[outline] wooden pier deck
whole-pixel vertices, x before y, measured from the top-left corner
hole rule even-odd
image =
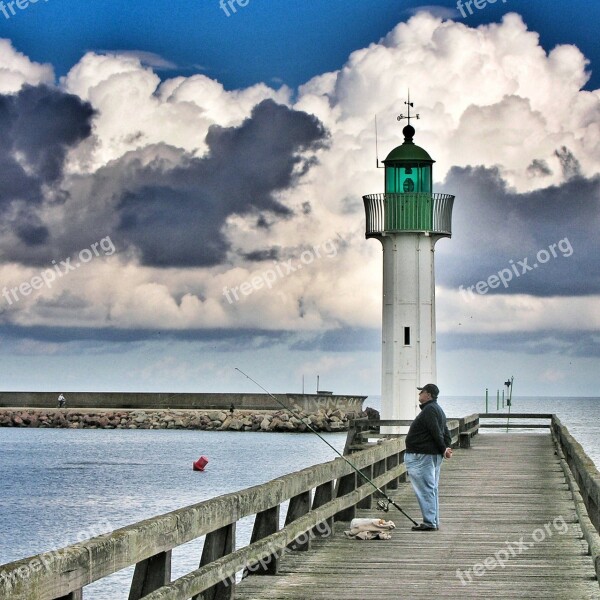
[[[538,598],[571,600],[600,599],[600,590],[593,563],[577,519],[574,502],[549,433],[488,433],[477,436],[471,449],[457,449],[452,460],[444,462],[440,486],[441,528],[436,532],[411,532],[411,523],[394,508],[386,515],[377,509],[357,510],[357,517],[383,517],[394,520],[397,526],[390,541],[356,541],[347,538],[342,534],[348,523],[336,523],[334,537],[312,540],[310,550],[303,552],[287,552],[281,560],[278,575],[248,577],[236,586],[235,598],[241,600],[347,600],[381,600],[447,598]],[[420,513],[409,483],[402,483],[391,495],[418,521]]]

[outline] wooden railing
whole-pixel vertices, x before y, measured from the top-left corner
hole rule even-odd
[[[595,465],[585,452],[582,447],[568,431],[559,418],[553,415],[551,428],[559,459],[573,497],[582,532],[588,544],[589,552],[593,559],[597,577],[600,582],[600,473]]]
[[[412,420],[387,420],[359,419],[351,422],[348,433],[345,452],[347,454],[369,447],[369,439],[401,437],[406,434],[382,433],[380,428],[397,428],[410,426]],[[465,417],[448,419],[447,423],[452,439],[452,446],[466,448],[470,447],[471,438],[478,433],[480,415],[476,413]]]
[[[551,421],[555,415],[546,413],[479,413],[479,419],[492,419],[505,420],[507,423],[480,423],[480,428],[515,429],[551,429],[551,422],[540,423],[522,422],[525,421],[534,420]]]
[[[257,486],[206,501],[126,527],[56,552],[43,554],[0,566],[0,598],[8,600],[82,600],[84,586],[130,566],[136,565],[128,600],[233,600],[237,575],[245,570],[256,575],[277,574],[281,557],[287,551],[306,551],[315,536],[326,537],[332,533],[334,520],[349,521],[355,516],[357,508],[370,508],[375,490],[345,459],[338,458]],[[551,419],[551,431],[564,472],[572,492],[583,533],[600,579],[600,538],[598,531],[600,520],[600,473],[578,443],[555,415],[513,414],[511,420]],[[348,457],[359,471],[385,492],[396,489],[407,473],[404,464],[404,437],[381,434],[381,427],[408,425],[411,421],[385,421],[364,420],[354,422],[347,447],[368,443],[371,437],[379,442]],[[199,568],[171,583],[171,553],[174,548],[201,537],[205,538]],[[475,414],[462,418],[448,420],[453,446],[469,447],[472,437],[484,426],[479,419],[504,418],[508,415],[490,414]],[[235,536],[237,521],[255,515],[250,544],[236,550]],[[281,504],[289,501],[284,527],[279,527]],[[523,423],[510,423],[510,427],[523,427]],[[525,423],[537,428],[547,424]]]
[[[225,495],[129,526],[54,553],[52,561],[41,555],[0,566],[0,598],[14,600],[81,600],[84,586],[136,564],[129,600],[181,600],[200,597],[204,600],[233,598],[236,574],[247,568],[255,574],[275,573],[282,553],[290,546],[297,551],[308,550],[312,536],[324,536],[332,531],[333,520],[349,521],[353,518],[357,507],[369,506],[374,489],[342,457],[242,491]],[[352,463],[380,488],[395,489],[405,472],[403,463],[404,439],[397,438],[352,455]],[[171,549],[206,535],[199,569],[171,582]],[[256,514],[250,545],[235,550],[236,523],[241,519]],[[284,527],[279,529],[280,506],[288,500],[289,504]]]

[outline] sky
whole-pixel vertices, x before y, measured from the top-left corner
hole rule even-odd
[[[380,159],[403,140],[398,121],[408,89],[420,115],[415,141],[434,157],[434,190],[456,195],[452,237],[436,245],[438,383],[443,395],[483,395],[514,375],[514,396],[597,396],[600,385],[600,282],[597,232],[600,227],[600,53],[595,26],[600,20],[598,3],[513,0],[423,3],[380,0],[205,0],[147,1],[5,0],[0,5],[0,358],[3,390],[256,392],[256,387],[234,370],[237,366],[273,392],[315,392],[316,386],[342,394],[379,394],[381,381],[381,245],[366,238],[362,195],[383,192],[383,175],[376,167],[374,119],[377,115]]]

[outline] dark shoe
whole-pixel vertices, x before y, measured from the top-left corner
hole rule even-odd
[[[437,531],[437,528],[424,523],[419,524],[410,528],[414,531]]]

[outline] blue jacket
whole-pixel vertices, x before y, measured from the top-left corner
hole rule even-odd
[[[414,453],[430,454],[434,455],[439,454],[443,455],[445,451],[451,444],[451,436],[446,424],[446,416],[443,410],[438,404],[436,399],[433,399],[420,406],[421,411],[412,423],[405,440],[407,452]]]

